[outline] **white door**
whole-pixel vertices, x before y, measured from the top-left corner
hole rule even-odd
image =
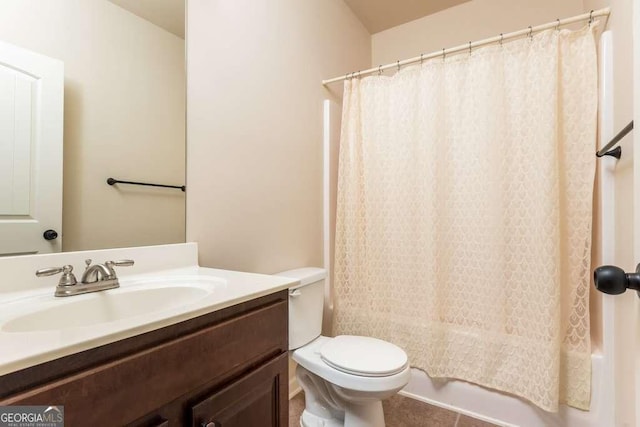
[[[62,172],[64,67],[62,62],[0,41],[0,256],[7,255],[57,252],[61,250],[62,226]]]

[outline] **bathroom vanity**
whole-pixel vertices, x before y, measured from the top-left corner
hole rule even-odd
[[[0,405],[64,405],[65,426],[199,426],[217,427],[238,426],[286,426],[288,422],[288,288],[297,281],[285,278],[202,268],[191,266],[123,278],[121,288],[85,296],[58,298],[45,295],[38,289],[35,296],[16,295],[3,305],[0,324]],[[124,312],[107,319],[85,312],[87,326],[76,306],[127,301],[142,304],[148,291],[148,303],[139,316]],[[153,311],[155,289],[165,289],[181,298],[181,288],[199,287],[210,290],[191,300]],[[31,299],[39,306],[24,314],[24,301]],[[79,314],[73,321],[56,320],[52,315],[61,317]],[[52,310],[66,304],[66,314]],[[91,313],[99,311],[92,306]]]

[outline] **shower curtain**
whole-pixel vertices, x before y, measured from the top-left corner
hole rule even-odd
[[[593,26],[578,31],[552,30],[512,42],[496,45],[406,68],[391,77],[377,76],[345,81],[340,154],[336,232],[334,333],[368,335],[394,342],[408,351],[411,365],[427,372],[432,377],[456,378],[523,397],[547,411],[557,411],[559,402],[583,409],[589,409],[591,364],[589,305],[592,206],[595,165],[597,98],[597,60]]]

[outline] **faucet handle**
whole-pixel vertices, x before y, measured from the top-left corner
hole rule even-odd
[[[77,283],[76,279],[73,273],[73,266],[69,265],[66,265],[62,267],[51,267],[37,270],[35,274],[39,277],[48,276],[54,275],[59,273],[63,273],[61,279],[60,277],[59,286],[72,286]]]
[[[134,264],[134,260],[126,259],[122,260],[112,261],[108,261],[114,266],[133,266]]]
[[[86,259],[85,262],[85,267],[86,265],[85,269],[88,269],[91,264],[92,260],[93,259]]]
[[[116,274],[114,268],[112,267],[119,266],[133,266],[135,261],[126,259],[125,260],[109,261],[105,262],[105,266],[106,266],[110,273],[111,278],[116,278]]]
[[[63,272],[63,268],[61,267],[48,267],[50,268],[45,268],[37,270],[35,274],[36,274],[37,277],[49,276],[57,274]]]

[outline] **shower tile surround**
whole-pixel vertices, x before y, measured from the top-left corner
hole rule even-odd
[[[470,417],[445,409],[431,405],[406,397],[397,395],[383,402],[385,414],[385,422],[388,427],[496,427],[496,425]],[[304,409],[304,393],[300,392],[290,400],[289,407],[289,427],[300,427],[299,419]]]

